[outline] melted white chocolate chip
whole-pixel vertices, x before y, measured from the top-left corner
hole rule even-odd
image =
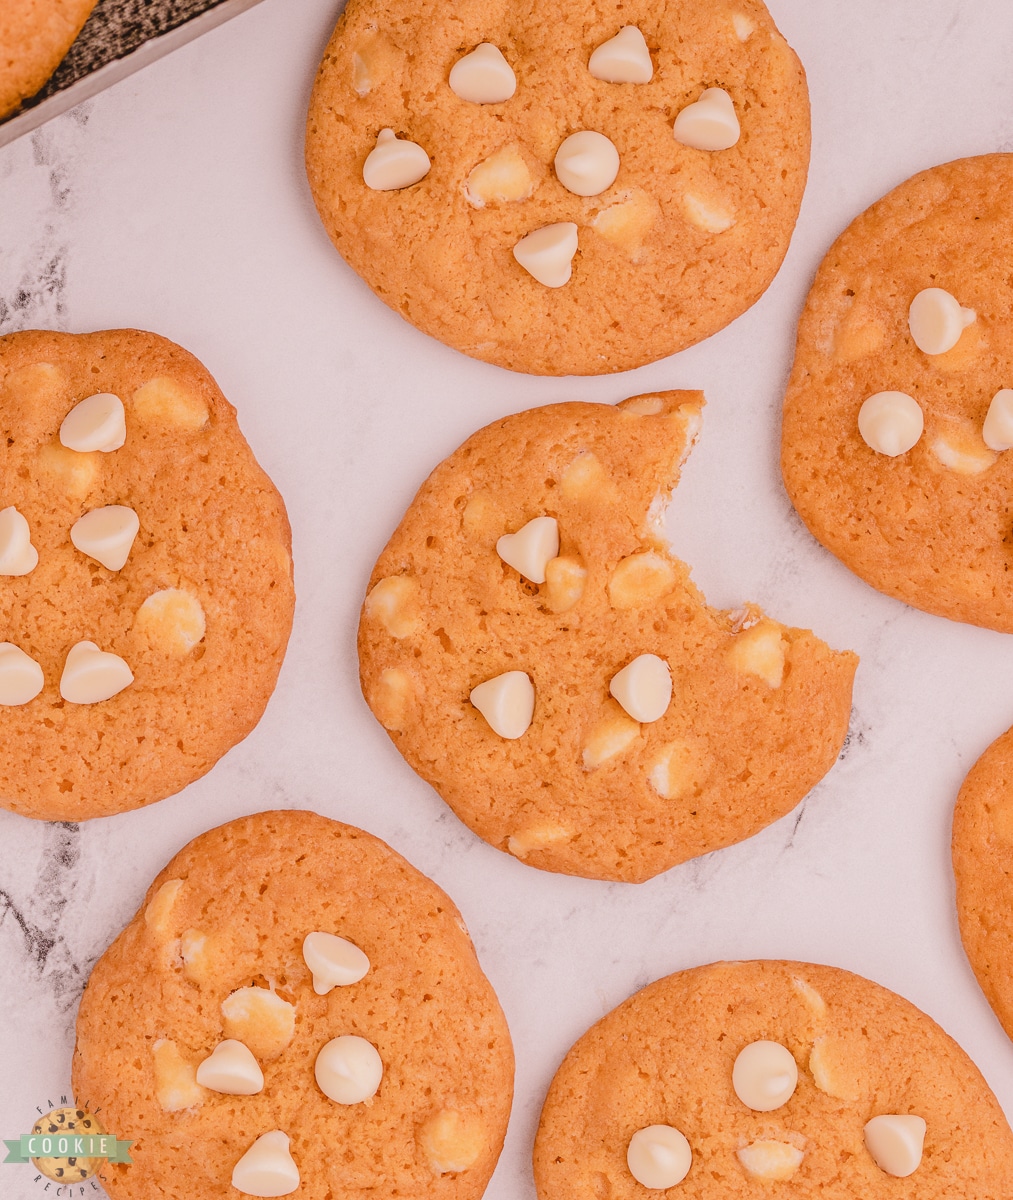
[[[290,1139],[283,1131],[276,1130],[260,1135],[234,1167],[231,1178],[232,1187],[246,1195],[264,1198],[288,1195],[299,1188],[300,1178],[298,1168],[289,1150]]]
[[[44,677],[41,665],[17,646],[9,642],[0,642],[0,706],[20,706],[28,703],[42,691],[44,684]]]
[[[555,518],[542,516],[530,520],[517,532],[501,536],[496,543],[496,551],[503,562],[517,570],[525,579],[540,585],[546,581],[546,566],[559,552],[558,522]]]
[[[643,33],[636,25],[624,26],[614,37],[599,45],[592,53],[588,63],[589,73],[596,78],[610,83],[630,83],[641,84],[650,82],[653,76],[653,64]]]
[[[470,694],[470,702],[480,712],[494,732],[504,738],[513,740],[522,737],[529,727],[533,716],[535,696],[533,683],[526,673],[514,670],[503,673],[475,687]]]
[[[31,543],[31,536],[28,521],[13,505],[0,511],[0,576],[19,577],[30,573],[38,565],[38,552]]]
[[[666,712],[671,702],[672,690],[671,672],[667,663],[656,654],[641,654],[615,675],[610,682],[609,691],[622,707],[636,722],[649,723],[659,720]]]
[[[240,1041],[233,1039],[225,1039],[217,1045],[211,1055],[199,1064],[196,1071],[196,1082],[201,1086],[222,1094],[235,1095],[252,1095],[260,1092],[264,1085],[263,1073],[252,1052]]]
[[[99,393],[82,400],[74,407],[61,424],[59,435],[61,443],[69,449],[80,452],[112,452],[122,447],[126,437],[125,413],[123,404],[119,397],[111,393]]]
[[[431,162],[425,150],[412,140],[397,138],[392,128],[384,128],[378,135],[375,147],[366,158],[363,167],[363,179],[367,187],[373,190],[399,190],[413,185],[425,177],[430,170]]]
[[[335,1103],[346,1105],[358,1104],[373,1097],[378,1089],[383,1076],[383,1063],[375,1047],[366,1039],[353,1035],[342,1035],[327,1042],[318,1053],[315,1064],[315,1078],[322,1092]]]
[[[866,1146],[876,1163],[885,1173],[897,1177],[907,1177],[917,1169],[921,1162],[926,1126],[924,1118],[912,1115],[885,1114],[873,1118],[864,1126],[864,1137]]]
[[[736,1151],[736,1156],[748,1175],[764,1182],[781,1182],[791,1179],[796,1173],[804,1158],[803,1151],[788,1143],[770,1139],[755,1142]]]
[[[779,1108],[791,1098],[797,1085],[798,1073],[797,1065],[791,1052],[781,1044],[767,1040],[759,1040],[746,1046],[738,1055],[733,1066],[732,1081],[736,1094],[743,1104],[754,1111],[768,1112]]]
[[[81,641],[72,647],[68,653],[60,683],[60,692],[63,699],[71,703],[80,704],[98,703],[109,699],[128,687],[133,681],[134,677],[127,663],[118,655],[103,651],[92,641]]]
[[[719,151],[731,148],[739,141],[740,127],[732,99],[727,92],[720,88],[707,88],[698,100],[681,110],[674,123],[673,130],[675,140],[689,147],[710,151]]]
[[[558,179],[567,190],[576,195],[586,197],[598,195],[613,184],[619,171],[620,162],[619,153],[610,139],[603,134],[590,130],[583,130],[570,135],[559,146],[554,159],[554,168]]]
[[[985,444],[994,451],[1000,452],[1013,448],[1013,389],[1005,388],[998,391],[992,400],[983,425],[982,434]]]
[[[460,99],[477,104],[491,104],[505,102],[514,95],[516,88],[516,75],[498,47],[490,43],[482,43],[474,50],[457,61],[449,73],[449,87]]]
[[[572,222],[559,222],[539,228],[518,241],[513,249],[514,258],[530,275],[545,286],[555,288],[564,286],[571,278],[573,257],[578,247],[577,224]]]
[[[949,292],[937,287],[921,290],[914,298],[909,308],[909,328],[915,344],[926,354],[935,355],[945,353],[956,345],[965,327],[977,320],[973,309],[964,308]]]
[[[327,932],[315,931],[305,937],[302,949],[304,961],[312,974],[314,991],[319,995],[326,995],[336,986],[348,986],[358,982],[366,975],[370,967],[370,960],[363,951],[348,940]]]
[[[82,516],[73,526],[70,534],[73,545],[81,552],[94,559],[111,571],[120,571],[126,562],[139,529],[139,520],[135,511],[131,507],[120,505],[110,505],[92,510]]]
[[[638,1130],[631,1139],[627,1151],[627,1163],[631,1174],[642,1186],[654,1190],[668,1189],[682,1182],[688,1173],[692,1163],[692,1152],[686,1137],[676,1128],[666,1125],[653,1125]]]
[[[890,457],[896,457],[909,451],[920,440],[924,427],[924,417],[920,406],[910,395],[897,391],[884,391],[872,395],[863,403],[858,416],[859,431],[864,441],[875,451]]]

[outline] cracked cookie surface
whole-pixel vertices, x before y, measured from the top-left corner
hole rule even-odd
[[[672,392],[634,398],[617,406],[571,403],[530,410],[501,420],[476,433],[430,475],[383,552],[371,576],[359,628],[360,672],[365,699],[406,760],[481,838],[537,867],[596,878],[641,881],[691,857],[748,837],[791,810],[834,763],[847,730],[856,655],[832,651],[809,631],[785,628],[750,605],[733,614],[711,610],[690,580],[688,567],[670,554],[662,529],[663,508],[700,421],[701,394]],[[545,583],[533,583],[500,555],[524,561],[503,542],[540,517],[558,527],[558,549],[542,549]],[[489,704],[476,687],[503,679]],[[478,704],[497,722],[507,713],[507,737],[496,732]]]
[[[0,638],[36,663],[41,691],[25,703],[0,703],[0,805],[42,819],[78,820],[124,811],[173,794],[203,774],[256,724],[273,690],[288,638],[294,609],[289,526],[282,499],[251,453],[230,406],[205,368],[185,350],[154,334],[123,330],[81,335],[29,331],[0,338],[0,509],[14,508],[26,523],[38,563],[22,575],[0,574]],[[120,399],[126,439],[119,449],[80,452],[67,447],[65,419],[84,399],[107,394]],[[71,540],[85,514],[112,507],[134,511],[139,525],[124,565],[114,571],[78,548],[81,543],[102,554],[102,536]],[[101,673],[120,662],[115,694],[88,703],[69,681],[68,660],[78,659],[86,645],[84,669]]]
[[[560,0],[524,4],[468,0],[453,7],[388,0],[350,0],[323,57],[309,109],[306,156],[311,189],[326,230],[340,253],[390,307],[423,330],[467,354],[515,370],[543,374],[598,374],[623,370],[669,355],[714,333],[750,306],[768,286],[784,256],[801,201],[809,157],[809,113],[804,71],[759,0],[641,0],[621,6]],[[553,160],[565,139],[582,130],[603,134],[619,152],[618,176],[597,195],[575,195],[557,179]],[[713,152],[677,142],[672,132],[676,116],[715,86],[730,95],[742,132],[735,145]],[[572,223],[578,244],[569,281],[560,286],[540,284],[514,258],[513,247],[538,229]],[[511,98],[497,103],[470,103],[451,90],[451,68],[482,44],[494,45],[517,80]],[[432,164],[423,178],[397,190],[373,190],[363,183],[364,162],[387,129],[424,150]],[[643,31],[654,74],[648,83],[612,82],[592,76],[587,66],[594,50],[631,24]]]
[[[627,1149],[636,1131],[663,1124],[679,1130],[688,1142],[693,1158],[683,1181],[663,1194],[691,1200],[760,1196],[876,1200],[915,1195],[921,1200],[999,1200],[1008,1195],[1013,1171],[1013,1137],[999,1105],[971,1060],[939,1026],[909,1002],[871,981],[837,968],[792,962],[762,961],[718,963],[677,973],[644,988],[600,1020],[569,1050],[548,1091],[534,1147],[534,1171],[540,1200],[575,1200],[592,1195],[627,1200],[662,1194],[635,1181],[627,1162]],[[740,1099],[732,1070],[745,1046],[768,1039],[786,1048],[796,1063],[797,1082],[787,1101],[768,1111],[755,1111]],[[864,1128],[873,1118],[900,1114],[926,1122],[919,1163],[905,1179],[888,1174],[871,1156]]]
[[[784,404],[781,469],[790,499],[815,537],[867,583],[890,596],[934,614],[1007,632],[1013,631],[1013,596],[1009,584],[1013,555],[1013,456],[986,444],[982,434],[994,399],[1013,385],[1013,296],[1007,259],[1013,228],[1009,197],[1013,185],[1013,154],[993,154],[940,165],[910,178],[858,217],[832,246],[818,272],[799,324],[795,361]],[[870,396],[900,391],[914,403],[915,426],[896,454],[877,452],[860,433],[859,415]],[[949,349],[922,350],[912,334],[911,302],[931,288],[946,292],[967,323]]]
[[[513,1056],[507,1025],[456,907],[440,889],[378,838],[310,812],[281,811],[241,818],[200,836],[179,852],[153,882],[137,915],[96,964],[81,1001],[73,1075],[76,1094],[89,1096],[118,1137],[134,1139],[131,1166],[108,1165],[100,1176],[112,1200],[217,1200],[242,1194],[229,1185],[238,1162],[261,1135],[281,1131],[298,1173],[297,1195],[306,1200],[363,1200],[380,1195],[479,1200],[503,1143],[512,1094]],[[347,1035],[367,1040],[378,1050],[384,1073],[375,1095],[357,1104],[329,1100],[314,1080],[314,1062],[325,1043]],[[320,994],[303,945],[310,932],[341,936],[369,956],[366,975]],[[253,1094],[225,1094],[197,1082],[198,1071],[224,1038],[243,1042],[262,1067],[261,1088]]]

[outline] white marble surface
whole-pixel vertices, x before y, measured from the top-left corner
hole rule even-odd
[[[860,209],[918,169],[968,154],[1013,147],[1013,19],[1008,0],[770,0],[772,12],[809,70],[815,133],[811,179],[794,242],[778,279],[751,312],[698,348],[624,376],[583,380],[524,378],[470,360],[424,337],[385,308],[334,254],[315,216],[301,167],[302,120],[314,71],[337,10],[337,0],[269,0],[0,152],[0,332],[36,326],[79,331],[129,324],[158,331],[186,345],[206,363],[236,406],[247,438],[285,496],[292,519],[299,601],[294,634],[277,692],[256,732],[185,793],[142,811],[78,826],[42,825],[0,812],[0,1138],[27,1132],[37,1106],[67,1090],[76,1001],[92,963],[133,912],[153,874],[192,836],[231,817],[273,806],[308,806],[377,833],[445,887],[462,909],[512,1027],[518,1059],[515,1111],[489,1200],[531,1200],[530,1148],[543,1093],[572,1039],[637,987],[669,971],[723,957],[795,957],[845,966],[901,992],[937,1019],[972,1055],[1013,1118],[1013,1050],[981,996],[958,943],[948,849],[951,806],[964,772],[1013,718],[1013,638],[924,616],[868,589],[812,541],[787,503],[777,472],[778,411],[798,312],[817,263],[835,235]],[[642,390],[698,386],[707,392],[704,431],[669,516],[672,539],[711,601],[729,607],[747,599],[862,656],[847,755],[797,811],[753,839],[633,888],[541,874],[480,843],[403,763],[364,705],[358,689],[353,634],[370,565],[427,471],[476,427],[510,411],[567,397],[611,402]],[[0,1166],[0,1195],[15,1200],[43,1194],[30,1167]]]

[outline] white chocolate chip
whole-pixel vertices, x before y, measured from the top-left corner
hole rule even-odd
[[[34,569],[38,562],[38,552],[31,543],[31,536],[28,521],[13,505],[0,511],[0,575],[14,577],[26,575]]]
[[[809,1058],[808,1064],[815,1086],[826,1095],[852,1103],[858,1100],[860,1093],[859,1078],[855,1068],[853,1048],[847,1042],[832,1036],[823,1036],[815,1039]]]
[[[553,613],[559,614],[570,610],[577,604],[583,595],[588,571],[577,558],[562,556],[551,560],[546,565],[545,591],[543,597],[546,608]]]
[[[160,886],[145,909],[144,916],[145,925],[157,936],[163,936],[169,932],[171,914],[179,894],[184,885],[184,881],[180,879],[170,879]]]
[[[134,619],[134,629],[142,634],[153,648],[180,657],[190,653],[204,637],[206,630],[205,614],[199,600],[189,592],[182,589],[168,588],[156,592],[147,597],[138,610]]]
[[[97,455],[79,453],[68,449],[56,442],[50,442],[40,449],[36,462],[38,476],[49,476],[65,495],[76,499],[83,498],[95,484],[98,474]]]
[[[822,1021],[826,1016],[826,1003],[822,996],[807,981],[798,977],[792,977],[792,984],[796,991],[803,999],[816,1019]]]
[[[379,581],[370,591],[365,602],[365,614],[368,618],[378,620],[390,635],[400,640],[416,632],[421,623],[418,608],[419,585],[414,577],[405,575],[387,577]]]
[[[505,739],[518,739],[525,733],[531,724],[534,709],[535,695],[533,683],[526,673],[516,670],[503,673],[475,687],[470,694],[470,702],[480,712],[494,732]]]
[[[290,1139],[283,1131],[275,1130],[259,1136],[234,1167],[231,1178],[232,1187],[246,1195],[263,1198],[286,1196],[297,1190],[301,1182],[298,1168],[289,1150]]]
[[[798,1072],[797,1065],[791,1052],[781,1044],[767,1040],[759,1040],[746,1046],[738,1055],[733,1066],[732,1081],[736,1094],[743,1104],[754,1111],[763,1112],[772,1111],[787,1103],[797,1087]]]
[[[203,397],[197,392],[172,376],[160,376],[147,381],[132,396],[133,415],[144,424],[168,426],[193,432],[203,429],[210,419],[209,409]]]
[[[920,406],[910,395],[897,391],[884,391],[872,395],[863,403],[858,416],[859,431],[864,441],[876,452],[892,457],[904,454],[918,442],[924,429],[924,417]]]
[[[44,685],[44,676],[41,666],[25,652],[11,642],[0,642],[0,706],[18,706],[26,704],[36,697],[42,690]]]
[[[573,836],[573,831],[550,821],[529,826],[508,837],[507,846],[508,852],[522,860],[531,852],[544,849],[570,840]]]
[[[590,222],[596,234],[623,251],[634,262],[638,261],[646,238],[661,216],[661,207],[655,198],[641,189],[632,188],[616,194],[616,202],[607,204]]]
[[[543,516],[529,520],[517,533],[501,535],[496,544],[496,551],[503,562],[517,570],[523,578],[540,585],[545,582],[547,563],[557,556],[559,551],[558,524],[556,518]]]
[[[111,571],[119,571],[125,564],[139,529],[139,520],[133,508],[121,505],[109,505],[89,511],[73,524],[70,535],[72,543],[78,550],[99,562]]]
[[[77,704],[91,704],[108,700],[129,686],[135,679],[127,663],[118,655],[100,650],[96,644],[90,641],[80,641],[68,651],[60,683],[60,692],[63,700]]]
[[[354,52],[352,57],[353,73],[353,88],[360,97],[368,95],[372,87],[372,80],[367,62],[360,53]]]
[[[214,964],[209,951],[209,939],[207,934],[199,930],[187,929],[180,935],[180,957],[183,963],[183,974],[193,982],[202,983],[211,975]]]
[[[59,433],[60,442],[67,448],[79,452],[111,452],[123,447],[126,436],[125,411],[121,399],[113,393],[99,393],[80,401],[65,418],[61,425]]]
[[[653,76],[653,63],[643,34],[637,26],[630,25],[622,28],[615,36],[601,44],[592,52],[588,64],[588,70],[593,77],[611,83],[649,83]]]
[[[505,102],[514,95],[516,88],[516,75],[498,47],[490,43],[483,43],[454,63],[449,75],[449,87],[460,99],[477,104],[491,104]]]
[[[295,1008],[281,997],[265,988],[249,986],[235,990],[221,1004],[223,1027],[226,1037],[241,1041],[261,1060],[267,1060],[278,1056],[291,1042],[295,1029]]]
[[[183,1057],[174,1041],[167,1039],[159,1039],[152,1044],[153,1065],[156,1100],[164,1112],[179,1112],[203,1103],[205,1092],[196,1081],[194,1065]]]
[[[909,326],[912,338],[919,349],[930,356],[945,353],[956,345],[965,327],[974,322],[977,316],[974,310],[962,307],[950,293],[938,287],[931,287],[920,292],[914,297],[909,310]]]
[[[316,931],[305,936],[302,949],[304,961],[312,973],[314,991],[319,995],[326,995],[336,986],[348,986],[360,981],[370,969],[370,960],[362,950],[346,939],[326,932]]]
[[[787,643],[783,637],[781,626],[768,619],[763,619],[737,635],[728,652],[728,660],[735,670],[761,678],[770,688],[779,688],[783,680]]]
[[[639,416],[649,416],[660,415],[664,410],[664,402],[660,396],[654,395],[642,395],[622,403],[618,410],[627,414]]]
[[[992,399],[982,430],[984,443],[991,449],[1000,453],[1013,447],[1013,389],[1005,388],[998,391]]]
[[[946,422],[944,432],[933,438],[930,444],[931,453],[941,465],[959,474],[968,475],[978,475],[995,465],[997,454],[987,447],[977,427],[968,421]]]
[[[409,723],[411,706],[415,695],[415,689],[411,676],[405,671],[399,668],[387,668],[382,671],[371,698],[371,704],[380,722],[388,731],[403,732]]]
[[[591,731],[582,751],[582,762],[585,769],[590,770],[599,766],[625,751],[639,737],[641,730],[639,722],[627,715],[615,701],[609,700],[606,714]]]
[[[731,148],[739,141],[740,127],[731,96],[722,88],[707,88],[698,100],[681,110],[674,123],[673,130],[675,140],[689,147],[710,151],[719,151]]]
[[[375,1047],[366,1039],[353,1035],[342,1035],[327,1042],[318,1053],[315,1064],[315,1078],[322,1092],[335,1103],[346,1105],[358,1104],[373,1097],[378,1089],[383,1075],[383,1063]]]
[[[676,799],[698,787],[702,772],[698,753],[689,745],[683,742],[675,741],[665,745],[650,765],[648,780],[655,791],[664,799]]]
[[[865,1144],[876,1163],[885,1173],[897,1177],[906,1177],[911,1175],[921,1163],[926,1126],[925,1120],[919,1116],[909,1115],[886,1114],[872,1118],[864,1127]]]
[[[473,1166],[483,1154],[487,1145],[485,1126],[479,1117],[465,1114],[453,1109],[444,1109],[431,1116],[418,1131],[417,1139],[433,1170],[440,1174],[461,1172]]]
[[[686,193],[683,197],[683,206],[689,221],[698,228],[710,233],[721,233],[735,225],[734,214],[718,203],[706,199],[694,193]]]
[[[667,1125],[653,1125],[638,1130],[630,1140],[627,1152],[627,1162],[630,1172],[636,1181],[645,1187],[654,1190],[668,1189],[682,1182],[688,1173],[692,1163],[692,1153],[688,1140],[678,1129]]]
[[[574,222],[559,222],[539,228],[518,241],[512,251],[517,262],[540,283],[547,287],[555,288],[563,286],[570,280],[572,272],[572,259],[578,247],[577,226]]]
[[[574,194],[585,197],[598,195],[612,185],[618,173],[620,164],[619,153],[610,139],[603,134],[590,130],[583,130],[570,135],[559,146],[554,159],[554,166],[557,177],[566,189]]]
[[[624,610],[653,605],[673,591],[677,582],[677,575],[674,567],[666,557],[654,550],[628,556],[616,565],[608,584],[609,599],[613,608]]]
[[[427,175],[431,166],[430,158],[424,149],[413,141],[397,138],[392,128],[384,128],[378,135],[375,147],[366,158],[363,167],[363,179],[367,187],[373,190],[398,190],[415,184]]]
[[[263,1073],[252,1052],[240,1041],[226,1038],[217,1045],[211,1055],[199,1064],[196,1071],[196,1083],[210,1090],[227,1095],[252,1095],[260,1092],[264,1085]]]
[[[506,203],[523,201],[530,197],[534,189],[534,184],[526,162],[517,146],[511,145],[502,148],[479,163],[471,171],[463,189],[468,202],[479,209],[489,203]]]
[[[803,1160],[803,1151],[788,1143],[772,1140],[761,1140],[736,1150],[736,1156],[746,1172],[752,1177],[767,1182],[779,1182],[791,1179],[797,1171]]]
[[[732,21],[735,32],[740,42],[746,42],[755,30],[755,24],[749,17],[741,13],[737,13],[733,15]]]
[[[666,712],[671,702],[672,690],[671,672],[667,663],[656,655],[648,653],[638,656],[611,679],[609,690],[611,694],[634,720],[643,723],[649,723],[659,720]]]

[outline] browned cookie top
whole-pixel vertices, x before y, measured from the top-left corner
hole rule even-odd
[[[236,1200],[241,1193],[229,1185],[236,1165],[263,1134],[281,1132],[299,1177],[295,1194],[302,1200],[367,1200],[378,1197],[430,1197],[434,1200],[479,1200],[503,1143],[512,1094],[513,1057],[505,1020],[457,910],[445,893],[376,837],[309,812],[287,811],[244,817],[198,837],[178,854],[152,884],[136,917],[97,963],[81,1001],[73,1077],[75,1094],[89,1097],[117,1138],[133,1140],[132,1165],[107,1166],[101,1180],[114,1200]],[[378,1051],[383,1073],[374,1095],[357,1103],[335,1102],[315,1082],[316,1057],[329,1041],[348,1036],[364,1039]],[[369,959],[365,976],[319,993],[302,947],[310,933],[333,935],[350,942]],[[255,1094],[228,1094],[197,1083],[199,1065],[226,1039],[243,1043],[261,1068],[262,1086]]]
[[[24,575],[0,575],[0,638],[37,663],[43,690],[26,704],[0,704],[0,804],[32,817],[74,820],[124,811],[173,794],[205,772],[256,724],[274,687],[290,631],[294,606],[289,527],[282,499],[252,455],[230,406],[205,368],[185,350],[154,334],[123,330],[83,335],[29,332],[0,337],[0,510],[15,508],[26,523],[38,564]],[[62,423],[83,399],[109,392],[122,401],[126,438],[119,450],[84,452],[68,448],[61,439]],[[134,680],[108,699],[84,704],[64,699],[68,653],[82,641],[123,661]],[[114,571],[77,547],[71,536],[83,515],[112,506],[134,510],[140,525],[124,565]]]
[[[789,496],[814,535],[856,573],[879,590],[932,613],[1004,631],[1013,631],[1013,500],[1013,456],[983,441],[984,423],[997,394],[1013,386],[1013,286],[1010,279],[1009,248],[1013,238],[1013,154],[993,154],[932,168],[905,182],[857,218],[832,247],[819,270],[800,322],[795,362],[784,405],[782,468]],[[861,435],[857,418],[867,399],[886,390],[904,392],[921,410],[924,431],[912,447],[894,456],[876,451]],[[930,288],[947,292],[968,323],[951,349],[927,354],[913,339],[909,314],[913,299]]]
[[[0,119],[16,109],[21,102],[39,91],[63,58],[95,6],[96,0],[4,0],[0,7]]]
[[[834,763],[847,729],[856,656],[832,651],[809,631],[785,628],[751,606],[728,614],[709,609],[682,563],[671,555],[661,527],[664,504],[699,426],[701,394],[671,391],[607,405],[570,403],[529,410],[496,422],[470,437],[424,484],[373,570],[358,633],[364,697],[403,755],[481,838],[537,867],[596,878],[640,881],[696,855],[742,840],[789,811]],[[511,673],[521,691],[534,689],[533,719],[515,736],[501,736],[470,700],[474,688]],[[617,674],[645,655],[654,656],[653,673],[671,674],[671,701],[661,716],[631,712],[609,694]],[[539,518],[555,522],[559,544],[541,582],[533,582],[500,556],[501,541]]]
[[[620,5],[570,0],[464,0],[450,8],[433,0],[350,0],[322,60],[310,106],[306,150],[310,184],[325,227],[341,254],[389,306],[423,330],[472,356],[515,370],[544,374],[597,374],[623,370],[666,356],[711,335],[750,306],[768,286],[785,253],[801,200],[809,158],[809,113],[804,71],[759,0],[629,0]],[[603,191],[585,197],[563,187],[552,165],[562,141],[581,130],[605,135],[619,153],[618,176]],[[679,113],[713,87],[730,96],[741,135],[732,147],[710,151],[676,141],[672,129]],[[514,259],[513,247],[534,230],[570,222],[578,242],[569,283],[555,287],[539,282]],[[373,190],[364,183],[363,166],[384,128],[422,147],[432,165],[421,181],[397,190]],[[454,65],[484,43],[497,48],[517,82],[511,99],[478,104],[457,95],[448,82]],[[591,53],[630,25],[642,31],[654,76],[647,83],[613,82],[590,74]]]

